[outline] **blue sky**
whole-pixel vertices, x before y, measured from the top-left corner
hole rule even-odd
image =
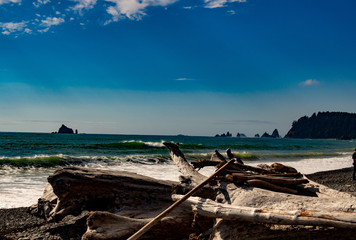
[[[330,1],[326,0],[121,0],[0,0],[0,131],[50,132],[57,130],[62,123],[86,133],[161,134],[180,134],[209,136],[229,131],[235,134],[239,132],[252,136],[256,133],[272,132],[276,127],[283,136],[290,128],[293,120],[320,111],[339,111],[356,112],[355,102],[356,96],[356,2],[352,0]]]

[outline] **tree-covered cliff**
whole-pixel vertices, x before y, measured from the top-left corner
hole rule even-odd
[[[356,113],[336,112],[318,112],[320,113],[315,113],[310,117],[305,116],[300,118],[298,121],[293,121],[292,127],[286,135],[285,138],[300,138],[323,139],[356,139]]]

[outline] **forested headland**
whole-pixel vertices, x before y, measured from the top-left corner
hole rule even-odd
[[[293,122],[292,127],[286,135],[285,138],[299,138],[322,139],[356,139],[356,113],[338,112],[318,112],[320,113],[315,113],[310,117],[305,116]]]

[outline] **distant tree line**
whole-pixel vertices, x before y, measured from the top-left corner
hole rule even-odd
[[[292,127],[286,135],[285,138],[300,138],[323,139],[356,139],[356,113],[336,112],[318,112],[317,114],[315,113],[310,117],[305,116],[293,122]]]

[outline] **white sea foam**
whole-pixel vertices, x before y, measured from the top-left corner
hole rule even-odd
[[[147,142],[143,141],[131,140],[124,140],[126,141],[122,141],[122,143],[136,143],[134,142],[142,143],[148,146],[153,147],[164,147],[164,144],[162,144],[166,141],[162,140],[160,141],[162,142]]]
[[[38,198],[42,195],[48,176],[51,172],[49,169],[42,169],[30,168],[25,170],[16,168],[6,167],[0,168],[0,208],[4,208],[25,207],[29,206],[37,202]]]

